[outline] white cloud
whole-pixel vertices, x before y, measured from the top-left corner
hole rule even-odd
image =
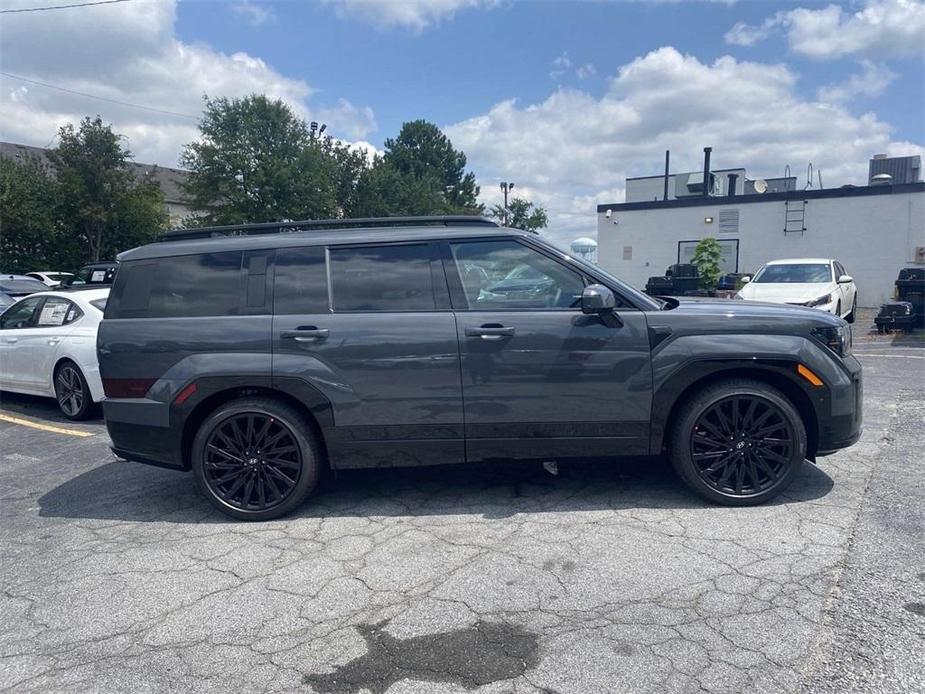
[[[578,66],[575,71],[576,78],[583,81],[596,75],[596,67],[591,63],[585,63],[585,64]]]
[[[587,63],[576,66],[571,59],[566,51],[553,60],[551,64],[552,68],[549,73],[551,79],[558,82],[568,75],[573,74],[575,78],[582,81],[588,79],[596,74],[596,67],[591,63]]]
[[[497,201],[497,180],[512,180],[536,202],[549,208],[552,228],[561,241],[595,232],[594,203],[621,202],[625,176],[657,174],[662,170],[665,149],[671,149],[673,171],[699,170],[703,146],[712,146],[714,167],[745,166],[751,176],[781,176],[788,163],[797,172],[811,161],[829,185],[865,182],[868,157],[877,152],[925,153],[921,144],[893,142],[889,125],[871,113],[856,116],[839,104],[807,100],[797,93],[797,76],[784,65],[741,62],[726,55],[709,65],[666,46],[622,66],[602,98],[577,89],[558,89],[542,102],[523,105],[514,100],[502,101],[483,114],[450,126],[446,130],[456,146],[466,152],[471,167],[480,174],[485,202]]]
[[[190,44],[177,39],[174,32],[176,2],[139,2],[98,6],[72,11],[9,15],[0,25],[0,59],[4,72],[96,96],[193,116],[185,118],[109,103],[0,76],[0,139],[42,146],[48,144],[61,124],[79,121],[83,116],[99,114],[124,136],[137,161],[175,167],[182,146],[198,136],[196,120],[202,109],[202,96],[241,96],[256,92],[287,101],[299,115],[308,119],[319,113],[327,113],[328,132],[336,136],[366,135],[376,126],[372,111],[341,100],[326,110],[315,105],[316,95],[308,82],[284,76],[261,59],[243,52],[223,54],[202,43]],[[19,0],[15,5],[32,6],[30,0]]]
[[[777,24],[776,18],[772,18],[757,26],[749,25],[743,22],[738,22],[723,36],[727,44],[748,47],[752,46],[768,38],[774,31]]]
[[[822,87],[818,91],[818,97],[820,101],[836,103],[842,103],[859,96],[870,98],[880,96],[896,78],[896,74],[884,66],[866,60],[860,62],[861,71],[850,76],[843,82]]]
[[[272,8],[266,4],[258,2],[254,0],[237,0],[230,5],[232,11],[246,20],[252,26],[256,27],[275,22],[276,20],[276,15]]]
[[[377,125],[374,114],[373,109],[369,107],[358,107],[345,99],[340,99],[336,105],[319,109],[315,116],[319,121],[330,124],[336,124],[338,132],[351,139],[361,140],[377,129]]]
[[[867,0],[862,9],[853,13],[836,4],[817,9],[805,8],[779,12],[755,27],[739,22],[725,34],[726,43],[748,47],[767,38],[777,31],[785,32],[790,49],[796,53],[815,59],[831,59],[854,55],[865,55],[881,59],[890,56],[925,56],[925,3],[921,0]]]
[[[419,32],[430,26],[452,18],[458,11],[466,9],[492,7],[498,4],[499,0],[322,0],[327,4],[334,5],[341,16],[358,18],[381,28],[403,27]]]

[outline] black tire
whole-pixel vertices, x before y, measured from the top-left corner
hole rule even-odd
[[[714,503],[733,506],[757,505],[772,499],[789,487],[800,470],[806,455],[807,439],[805,427],[798,411],[782,392],[760,381],[737,379],[717,383],[697,392],[682,405],[673,424],[669,448],[671,461],[680,478],[695,492]],[[723,416],[728,425],[722,425]]]
[[[255,397],[234,400],[220,406],[203,421],[197,432],[192,445],[192,469],[201,490],[215,507],[232,518],[249,521],[262,521],[284,516],[299,506],[316,487],[322,468],[321,449],[316,437],[302,415],[292,407],[273,399]]]
[[[856,294],[853,300],[851,311],[845,318],[846,322],[852,325],[855,321],[857,305],[857,299]]]
[[[64,360],[55,369],[53,381],[56,398],[60,410],[65,417],[74,421],[84,420],[90,417],[94,410],[94,405],[88,385],[79,367],[74,361]]]

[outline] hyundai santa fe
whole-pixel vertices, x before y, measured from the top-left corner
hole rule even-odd
[[[681,479],[695,492],[716,503],[747,506],[773,498],[789,486],[805,461],[854,444],[861,428],[861,367],[852,354],[849,327],[838,317],[800,307],[745,302],[656,300],[632,289],[598,267],[576,258],[535,236],[470,216],[254,224],[167,232],[160,241],[123,253],[98,336],[99,363],[105,391],[104,410],[113,450],[120,458],[191,472],[208,501],[227,514],[246,521],[274,518],[292,511],[314,490],[322,470],[454,463],[668,455]]]

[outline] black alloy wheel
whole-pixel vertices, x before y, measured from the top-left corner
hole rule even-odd
[[[67,361],[61,364],[55,372],[54,381],[55,394],[60,410],[68,419],[75,420],[85,419],[89,414],[92,407],[92,398],[85,380],[78,367],[73,362]]]
[[[676,414],[669,445],[672,464],[684,482],[700,495],[714,502],[729,505],[754,505],[768,500],[784,491],[798,474],[806,455],[807,439],[805,426],[798,411],[784,394],[766,383],[744,379],[735,379],[708,386],[688,399]]]
[[[207,418],[200,428],[194,443],[193,469],[201,486],[212,503],[226,514],[243,520],[265,520],[286,514],[302,501],[316,484],[319,470],[317,448],[312,434],[299,414],[286,405],[272,400],[247,399],[227,403]]]
[[[692,458],[702,479],[710,486],[722,493],[740,496],[757,494],[772,487],[785,473],[790,465],[794,443],[794,434],[781,410],[769,400],[751,395],[737,395],[718,401],[703,412],[692,430],[690,444]]]

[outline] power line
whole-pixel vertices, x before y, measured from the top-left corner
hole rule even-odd
[[[198,121],[199,117],[193,115],[165,110],[99,96],[54,85],[34,80],[6,72],[0,71],[0,75],[31,84],[60,91],[71,94],[115,104],[157,113],[180,117]],[[106,0],[111,2],[115,0]]]
[[[0,14],[38,12],[91,6],[112,4],[131,1],[132,0],[95,0],[97,1],[60,5],[28,8],[8,9],[0,10]]]

